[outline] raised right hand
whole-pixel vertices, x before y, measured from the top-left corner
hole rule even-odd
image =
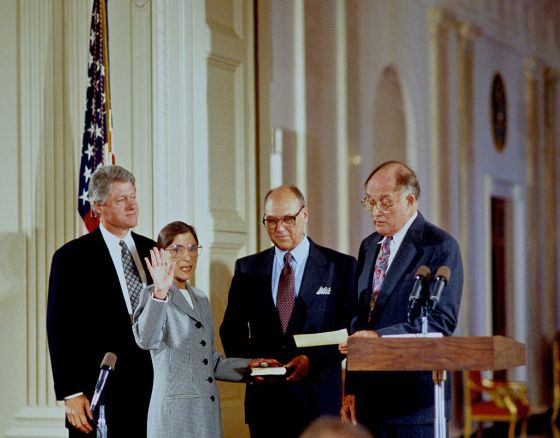
[[[93,427],[88,420],[93,420],[93,415],[91,411],[90,402],[85,395],[81,394],[81,395],[65,400],[64,400],[66,416],[71,425],[83,433],[88,433],[92,431]]]
[[[170,288],[173,283],[173,273],[174,275],[175,262],[169,263],[166,257],[165,250],[154,248],[150,250],[151,260],[146,257],[145,259],[147,267],[152,277],[154,286],[154,296],[159,299],[165,299]]]

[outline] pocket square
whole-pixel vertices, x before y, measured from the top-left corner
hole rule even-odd
[[[318,295],[330,295],[331,291],[331,287],[323,286],[319,288],[316,293]]]

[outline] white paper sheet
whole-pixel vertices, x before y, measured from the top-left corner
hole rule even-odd
[[[348,337],[348,333],[346,329],[341,329],[341,330],[311,334],[306,334],[294,335],[294,339],[297,347],[299,348],[304,347],[319,346],[330,345],[337,345],[343,342],[346,342]]]

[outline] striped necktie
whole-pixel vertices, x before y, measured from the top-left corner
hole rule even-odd
[[[392,240],[392,237],[386,237],[381,245],[381,248],[375,264],[372,285],[372,292],[370,302],[370,309],[368,318],[368,322],[371,322],[372,315],[376,304],[387,269],[390,253],[390,244]]]
[[[126,284],[127,286],[133,314],[137,306],[140,298],[140,294],[143,288],[139,273],[130,251],[125,242],[121,240],[119,244],[121,247],[121,255]]]
[[[295,277],[293,269],[290,263],[292,258],[291,252],[286,252],[284,256],[284,265],[279,279],[277,295],[277,310],[281,322],[283,333],[286,333],[289,321],[291,316],[295,301]]]

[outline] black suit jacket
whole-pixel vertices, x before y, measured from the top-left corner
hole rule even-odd
[[[456,329],[463,284],[463,271],[459,246],[454,238],[444,231],[427,222],[419,212],[402,242],[382,284],[381,292],[369,323],[368,317],[374,267],[382,236],[375,232],[363,240],[360,249],[357,268],[357,284],[358,306],[352,322],[352,332],[365,329],[375,330],[379,335],[410,333],[421,333],[421,319],[418,311],[414,314],[415,318],[410,325],[407,320],[408,299],[413,287],[415,273],[422,264],[430,268],[432,275],[429,286],[431,290],[435,281],[433,277],[439,267],[444,265],[450,268],[451,273],[449,282],[444,290],[439,304],[428,318],[428,332],[442,332],[447,337]],[[348,373],[346,393],[355,393],[361,422],[368,424],[375,422],[394,424],[424,424],[433,422],[434,412],[434,391],[431,372],[368,372],[362,373]],[[447,380],[446,393],[446,419],[450,418],[450,386]]]
[[[284,381],[270,384],[248,384],[245,403],[247,423],[270,422],[271,428],[274,423],[299,420],[306,422],[321,414],[338,414],[341,400],[341,357],[336,346],[316,347],[300,350],[296,348],[293,338],[294,334],[314,333],[349,328],[353,298],[353,285],[355,269],[355,258],[318,245],[310,240],[310,248],[298,296],[286,334],[282,333],[281,325],[272,296],[271,281],[274,253],[274,247],[253,255],[237,260],[229,294],[229,299],[220,331],[222,343],[227,356],[276,358],[284,364],[299,354],[306,354],[310,360],[310,371],[308,377],[300,382],[289,383]]]
[[[47,332],[56,396],[58,400],[82,391],[90,400],[99,374],[100,364],[106,352],[114,352],[117,357],[115,368],[109,378],[105,391],[106,417],[110,436],[145,436],[147,415],[153,376],[150,354],[136,345],[128,312],[116,270],[100,230],[97,230],[67,243],[57,250],[53,256],[49,281],[47,317]],[[142,264],[155,244],[151,239],[132,233]],[[149,271],[144,267],[149,280]]]

